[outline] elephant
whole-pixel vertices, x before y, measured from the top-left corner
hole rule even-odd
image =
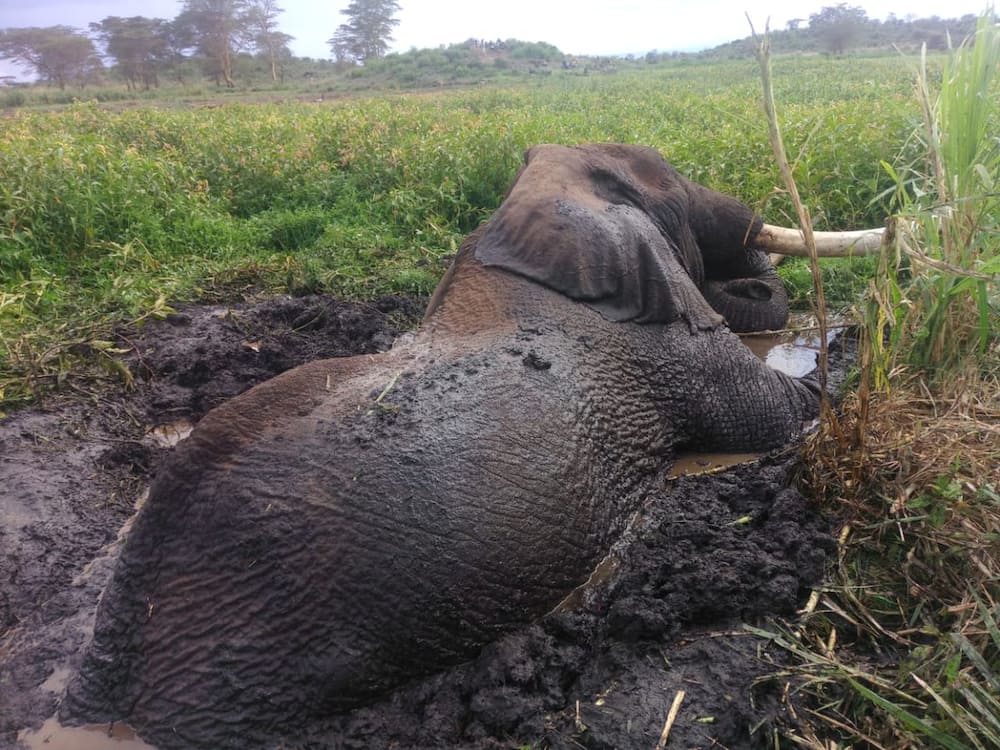
[[[818,412],[821,391],[814,377],[789,378],[757,360],[730,329],[781,326],[788,307],[776,276],[754,239],[765,225],[741,202],[686,180],[653,148],[615,144],[533,146],[499,210],[465,240],[430,300],[422,325],[384,353],[310,362],[265,382],[209,412],[159,470],[121,550],[116,570],[100,601],[92,639],[60,706],[65,723],[124,721],[158,747],[245,747],[268,743],[312,719],[356,707],[408,681],[464,661],[511,629],[544,616],[586,579],[624,531],[646,496],[663,482],[678,450],[767,451],[793,439]]]

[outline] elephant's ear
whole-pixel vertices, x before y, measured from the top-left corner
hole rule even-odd
[[[724,278],[753,275],[754,271],[763,272],[755,266],[756,261],[751,249],[763,225],[763,220],[739,200],[690,181],[685,181],[689,196],[688,223],[703,259],[706,276],[710,278]]]
[[[522,172],[506,200],[488,224],[475,249],[475,257],[485,266],[498,267],[532,280],[590,306],[610,320],[649,323],[666,323],[684,318],[693,329],[708,330],[718,327],[723,320],[707,303],[678,258],[677,248],[658,228],[647,213],[629,202],[610,202],[603,196],[595,193],[586,169],[574,171],[575,150],[562,147],[542,147],[560,150],[561,161],[533,163],[538,147],[529,152],[529,165]],[[535,166],[548,166],[544,171],[531,169]]]

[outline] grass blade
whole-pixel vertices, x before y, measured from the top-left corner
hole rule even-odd
[[[862,696],[911,729],[938,743],[948,750],[968,750],[968,747],[959,741],[937,729],[933,726],[900,706],[889,701],[861,684],[853,678],[848,678],[847,682]]]

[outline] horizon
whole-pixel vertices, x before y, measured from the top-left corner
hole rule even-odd
[[[676,3],[651,0],[626,2],[609,14],[603,0],[552,0],[541,7],[530,0],[508,0],[501,9],[494,5],[447,0],[400,0],[399,20],[389,54],[444,47],[471,39],[509,39],[552,44],[566,55],[621,57],[648,53],[697,52],[751,36],[748,15],[755,28],[785,29],[791,20],[798,19],[806,26],[809,16],[837,3],[817,0],[816,7],[805,11],[802,4],[791,0],[775,0],[745,11],[746,5],[732,0],[705,0],[696,8],[671,9]],[[89,24],[111,16],[136,16],[131,0],[36,0],[27,8],[18,0],[0,0],[0,29],[65,25],[87,33]],[[327,41],[346,18],[339,11],[348,5],[347,0],[318,8],[306,0],[283,0],[278,29],[295,37],[289,44],[294,57],[327,60],[332,57]],[[891,14],[901,18],[931,18],[954,19],[983,12],[991,6],[982,0],[959,0],[949,4],[945,15],[936,0],[915,0],[905,4],[896,0],[871,0],[859,4],[871,19],[884,20]],[[147,0],[140,16],[171,19],[179,15],[182,0]],[[0,75],[16,75],[19,81],[36,79],[30,71],[7,60],[0,60]],[[683,13],[684,22],[678,24],[675,19]]]

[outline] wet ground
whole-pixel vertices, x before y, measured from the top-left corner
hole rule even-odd
[[[594,575],[592,586],[568,598],[554,613],[485,648],[476,660],[397,690],[377,703],[305,728],[281,745],[290,748],[499,748],[516,747],[655,748],[672,705],[679,702],[668,748],[750,748],[769,744],[771,726],[784,720],[780,684],[763,678],[774,669],[767,643],[741,629],[744,624],[793,613],[819,579],[834,545],[824,522],[797,491],[788,489],[791,455],[776,455],[726,468],[718,457],[692,456],[650,501],[624,541]],[[385,350],[399,333],[419,320],[423,302],[390,297],[368,305],[347,305],[319,296],[226,307],[193,307],[125,335],[119,343],[132,351],[125,358],[138,383],[133,393],[108,388],[86,397],[51,398],[42,407],[13,414],[0,425],[0,747],[148,748],[122,727],[67,731],[50,720],[92,624],[93,607],[111,569],[120,534],[145,486],[170,448],[207,410],[254,384],[307,360]]]

